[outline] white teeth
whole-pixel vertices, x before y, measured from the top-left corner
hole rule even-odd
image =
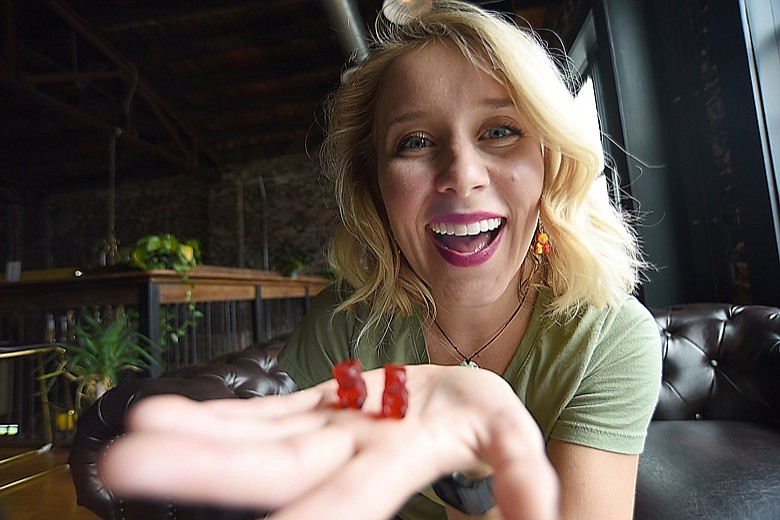
[[[430,225],[431,230],[435,233],[443,235],[467,236],[476,235],[483,232],[491,231],[498,228],[501,224],[502,218],[490,218],[466,224],[434,223]]]

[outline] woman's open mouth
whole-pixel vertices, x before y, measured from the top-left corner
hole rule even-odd
[[[495,250],[505,222],[504,218],[487,218],[467,223],[434,222],[428,226],[435,244],[445,260],[455,265],[462,266],[467,266],[479,264],[487,260]]]

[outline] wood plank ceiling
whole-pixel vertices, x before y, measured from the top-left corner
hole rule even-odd
[[[227,168],[264,158],[316,148],[321,138],[321,102],[337,82],[346,58],[321,0],[6,0],[1,29],[3,46],[0,59],[0,195],[0,199],[105,186],[113,167],[118,182],[186,173],[215,180]],[[552,1],[480,2],[505,11],[511,9],[538,25]],[[381,0],[354,0],[353,4],[366,23],[372,23],[381,5]]]

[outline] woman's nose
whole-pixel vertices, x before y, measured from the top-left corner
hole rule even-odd
[[[436,180],[436,189],[442,193],[451,193],[465,197],[476,191],[486,188],[489,184],[490,180],[487,166],[478,150],[470,146],[454,145],[445,153],[440,156],[439,173]]]

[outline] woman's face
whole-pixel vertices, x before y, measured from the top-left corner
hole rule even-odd
[[[379,185],[392,232],[401,250],[417,274],[430,286],[437,303],[465,306],[480,306],[517,292],[520,267],[526,255],[535,228],[543,182],[543,161],[539,139],[529,134],[525,117],[513,104],[506,90],[496,81],[476,68],[452,44],[432,43],[396,59],[387,70],[377,99],[375,122]]]

